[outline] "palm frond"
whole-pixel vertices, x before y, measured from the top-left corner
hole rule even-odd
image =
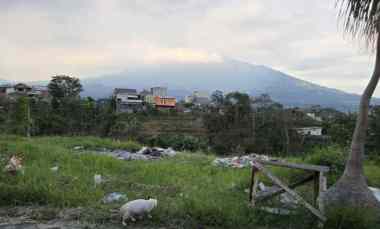
[[[350,33],[355,37],[363,37],[368,43],[370,45],[374,43],[376,37],[380,31],[379,27],[380,5],[380,0],[337,0],[337,5],[340,9],[339,16],[343,18],[343,25],[345,30]]]

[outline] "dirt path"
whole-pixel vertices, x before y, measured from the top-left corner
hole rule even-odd
[[[79,208],[65,209],[60,209],[45,207],[4,207],[0,208],[0,229],[93,229],[113,229],[130,228],[137,229],[164,228],[162,227],[150,227],[131,225],[127,227],[123,227],[117,215],[111,214],[110,218],[103,222],[87,222],[82,219],[88,210]]]

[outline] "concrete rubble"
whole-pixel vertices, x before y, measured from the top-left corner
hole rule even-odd
[[[378,201],[380,201],[380,189],[372,187],[369,187],[369,188],[373,193]]]
[[[164,149],[164,148],[155,147],[149,148],[151,147],[142,147],[139,151],[135,152],[131,152],[126,150],[118,149],[114,150],[103,148],[104,149],[89,150],[85,150],[83,147],[77,146],[73,148],[74,150],[88,152],[100,155],[107,155],[122,160],[150,160],[159,159],[165,157],[172,157],[176,155],[178,151],[176,151],[171,148]]]
[[[115,202],[123,201],[127,201],[128,199],[126,195],[121,193],[115,192],[111,193],[110,193],[105,196],[102,200],[103,203],[107,204]]]
[[[251,163],[255,160],[264,160],[262,161],[277,160],[274,158],[272,158],[266,155],[252,154],[248,155],[240,156],[221,158],[217,158],[213,161],[213,165],[221,167],[243,168],[251,167]]]

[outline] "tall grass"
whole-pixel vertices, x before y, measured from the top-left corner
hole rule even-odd
[[[298,224],[301,216],[285,217],[268,215],[248,207],[248,195],[244,190],[249,187],[250,173],[249,169],[233,169],[216,167],[211,164],[215,156],[198,153],[182,153],[173,158],[150,161],[121,161],[111,157],[79,153],[72,148],[76,146],[83,146],[88,149],[101,148],[136,150],[141,146],[133,142],[118,142],[108,139],[89,137],[45,137],[28,139],[14,136],[0,136],[0,168],[4,167],[11,155],[16,154],[22,157],[25,170],[24,175],[20,174],[13,176],[3,172],[0,173],[0,205],[16,205],[37,204],[58,207],[83,207],[92,209],[89,214],[95,214],[98,210],[103,215],[108,215],[110,209],[117,209],[121,203],[103,205],[100,200],[109,192],[121,192],[126,194],[129,199],[153,197],[158,199],[158,208],[154,212],[154,220],[148,222],[154,225],[166,225],[170,223],[179,227],[195,228],[204,225],[213,228],[307,228],[313,228],[315,221],[308,213],[301,213],[305,224]],[[105,179],[104,184],[95,187],[93,178],[94,174],[101,174]],[[290,171],[275,169],[273,173],[290,178]],[[57,172],[50,170],[54,165],[59,167]],[[375,173],[376,167],[369,167]]]

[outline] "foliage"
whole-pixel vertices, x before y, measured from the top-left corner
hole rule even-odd
[[[344,149],[338,146],[327,146],[329,147],[321,148],[315,148],[305,159],[306,162],[312,164],[328,166],[330,170],[328,174],[329,176],[329,180],[328,178],[329,183],[334,183],[338,177],[339,178],[342,175],[345,168],[346,154]]]
[[[30,111],[29,98],[24,96],[19,96],[21,97],[18,97],[14,105],[14,107],[13,111],[11,115],[10,126],[11,132],[25,136],[29,134],[30,123],[29,114]]]
[[[252,128],[252,115],[249,95],[237,92],[228,94],[224,97],[219,93],[213,93],[213,99],[218,105],[209,112],[204,115],[204,125],[208,131],[208,135],[211,144],[216,152],[221,154],[234,153],[244,150],[244,143],[248,141],[249,138],[251,138],[253,133]],[[219,103],[223,102],[223,104]]]
[[[344,26],[347,31],[355,36],[363,36],[370,44],[374,42],[375,38],[379,31],[379,18],[378,20],[379,0],[339,0],[341,3],[341,10],[340,14],[344,17]]]
[[[110,136],[117,137],[122,138],[120,137],[131,139],[137,139],[138,137],[139,131],[141,130],[142,126],[141,122],[138,119],[135,115],[127,114],[122,114],[117,117],[115,122],[112,126],[110,130]]]
[[[356,114],[352,113],[346,114],[342,113],[338,115],[337,115],[333,118],[329,119],[329,120],[324,122],[324,127],[326,134],[330,136],[333,143],[343,146],[341,147],[345,147],[349,145],[351,140],[353,131],[354,131],[356,119],[357,118]]]
[[[53,76],[53,77],[48,86],[49,93],[58,103],[60,99],[71,97],[78,97],[80,92],[82,91],[82,86],[80,83],[79,79],[64,75],[59,75],[57,76]]]
[[[183,151],[192,151],[207,150],[207,143],[203,138],[186,135],[179,134],[179,135],[162,134],[155,137],[152,137],[147,140],[147,143],[152,146],[157,146],[167,148],[167,147],[171,147],[176,150]]]
[[[378,214],[377,214],[372,210],[368,208],[363,209],[357,208],[359,209],[347,208],[336,208],[328,212],[329,217],[323,228],[328,229],[337,229],[335,228],[344,229],[349,229],[353,228],[358,229],[374,229],[380,227],[380,223],[378,218]]]

